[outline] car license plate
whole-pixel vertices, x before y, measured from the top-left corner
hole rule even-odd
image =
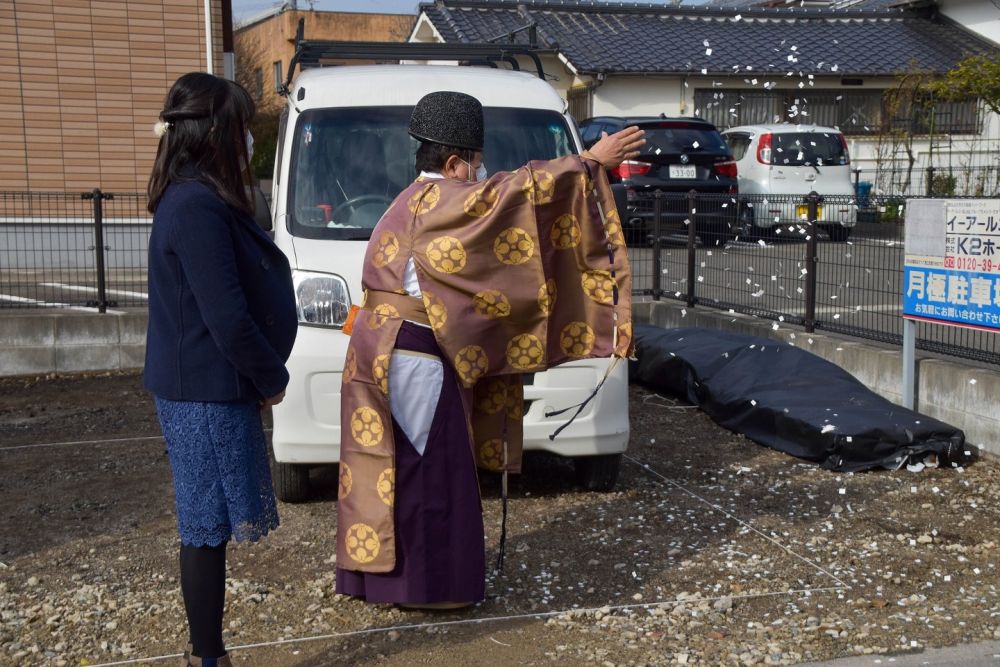
[[[697,177],[696,166],[692,165],[669,165],[669,177],[672,179],[694,179]]]
[[[801,220],[809,220],[809,209],[808,205],[799,205],[797,208],[797,218]],[[822,220],[822,206],[817,206],[817,220]]]

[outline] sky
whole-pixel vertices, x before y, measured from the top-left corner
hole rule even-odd
[[[416,8],[422,0],[316,0],[313,4],[316,10],[329,11],[374,12],[391,13],[416,14]],[[263,12],[280,5],[280,0],[232,0],[234,20],[238,22],[246,18]],[[310,3],[306,0],[298,0],[301,9],[309,9]],[[674,4],[669,0],[662,0],[663,4]],[[650,0],[655,3],[660,0]]]
[[[313,3],[315,10],[330,11],[372,12],[391,13],[416,14],[416,8],[421,0],[317,0]],[[247,17],[264,12],[281,4],[280,0],[232,0],[234,20],[239,21]],[[310,9],[310,3],[306,0],[298,0],[300,9]]]

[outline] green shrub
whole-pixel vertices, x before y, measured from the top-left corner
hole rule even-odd
[[[957,183],[957,178],[951,174],[939,173],[932,176],[928,191],[928,196],[933,197],[947,198],[955,195]]]
[[[254,138],[254,152],[251,162],[254,174],[259,179],[270,179],[273,173],[278,131],[279,111],[261,111],[255,116],[250,126],[250,130]]]
[[[884,201],[884,211],[881,212],[881,222],[897,222],[901,220],[903,216],[906,200],[901,198],[891,198]]]

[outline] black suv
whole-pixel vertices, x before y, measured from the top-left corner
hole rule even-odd
[[[608,174],[614,188],[625,187],[627,200],[626,210],[620,211],[628,242],[633,245],[648,242],[653,231],[653,199],[647,196],[658,190],[667,193],[678,193],[663,199],[661,233],[686,232],[685,222],[691,218],[686,197],[679,196],[692,190],[709,195],[698,200],[694,221],[697,233],[703,243],[720,244],[728,237],[735,220],[737,206],[733,202],[738,192],[736,167],[731,150],[714,125],[700,118],[688,117],[623,117],[601,116],[582,121],[579,125],[583,145],[588,148],[600,139],[602,132],[613,133],[634,124],[645,131],[646,143],[637,159],[626,161]]]

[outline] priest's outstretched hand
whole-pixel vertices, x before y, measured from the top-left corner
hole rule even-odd
[[[646,143],[644,137],[644,132],[636,126],[630,126],[612,135],[602,132],[602,138],[589,149],[589,155],[598,161],[606,168],[614,168],[626,160],[636,158],[640,153],[639,148]]]

